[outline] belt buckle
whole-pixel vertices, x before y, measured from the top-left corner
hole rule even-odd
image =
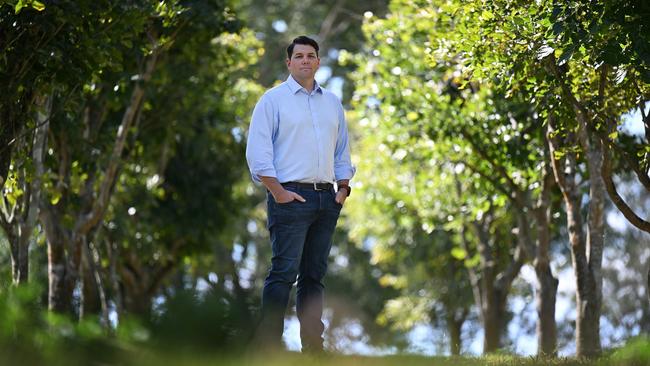
[[[314,190],[316,191],[320,191],[323,189],[319,189],[317,186],[317,183],[315,182],[313,182]]]

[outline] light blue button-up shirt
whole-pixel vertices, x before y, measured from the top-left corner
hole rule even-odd
[[[337,96],[315,83],[313,92],[309,93],[297,82],[290,75],[285,82],[267,91],[258,102],[254,109],[248,134],[246,157],[253,179],[259,182],[261,176],[276,177],[280,183],[289,182],[329,182],[333,184],[335,180],[352,179],[356,169],[351,165],[347,126],[343,108]]]

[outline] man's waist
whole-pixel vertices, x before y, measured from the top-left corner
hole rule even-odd
[[[324,190],[329,190],[333,189],[333,184],[328,182],[321,182],[317,183],[315,182],[311,183],[301,182],[283,182],[285,183],[280,183],[285,187],[292,187],[296,188],[309,189],[317,191]]]

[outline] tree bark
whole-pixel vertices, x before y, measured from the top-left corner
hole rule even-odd
[[[12,267],[12,278],[15,285],[26,284],[29,279],[29,245],[38,215],[38,206],[41,194],[41,178],[44,172],[43,163],[47,141],[47,135],[49,128],[49,120],[51,111],[52,97],[47,95],[37,95],[34,100],[35,107],[35,118],[37,126],[34,130],[33,137],[29,144],[25,143],[26,149],[31,151],[31,156],[34,170],[29,172],[27,168],[22,168],[18,175],[24,193],[18,202],[9,209],[6,201],[2,203],[10,212],[3,212],[0,221],[9,241]]]
[[[602,277],[600,270],[602,259],[603,238],[604,184],[599,174],[602,161],[596,156],[597,150],[587,148],[587,164],[590,174],[590,195],[588,224],[590,233],[585,237],[581,209],[581,193],[576,183],[577,163],[574,153],[569,153],[561,161],[551,158],[555,179],[561,190],[567,213],[567,223],[571,248],[572,262],[577,283],[576,303],[577,307],[576,332],[576,352],[578,357],[593,357],[599,355],[601,348],[600,344],[599,321],[600,317]],[[555,152],[560,148],[556,137],[549,137],[549,146],[551,156],[555,156]],[[553,136],[555,128],[555,122],[554,117],[549,117],[548,136]],[[587,137],[583,135],[579,138],[584,149]],[[586,134],[584,124],[579,133]]]
[[[484,302],[482,310],[484,319],[484,334],[483,353],[485,354],[497,351],[503,346],[503,337],[505,336],[507,321],[506,306],[508,291],[494,286],[493,290],[488,292]]]
[[[544,166],[542,185],[542,191],[538,200],[538,204],[534,212],[537,225],[537,245],[534,263],[537,280],[536,303],[538,318],[536,329],[538,344],[538,354],[548,356],[557,356],[557,328],[555,320],[555,311],[558,281],[553,275],[551,269],[549,252],[551,239],[550,238],[550,220],[551,216],[550,201],[551,186],[553,182],[553,176],[547,159]]]
[[[123,290],[124,290],[122,297],[125,312],[136,315],[145,319],[150,317],[153,299],[158,293],[164,281],[167,277],[176,267],[178,263],[177,258],[178,252],[184,244],[180,240],[172,243],[168,257],[169,259],[156,262],[154,265],[147,265],[142,262],[133,251],[127,250],[121,251],[122,261],[117,264],[117,269],[119,273]]]
[[[48,310],[61,313],[71,312],[72,289],[73,290],[66,279],[69,277],[66,272],[65,254],[62,242],[56,242],[48,240]]]
[[[587,281],[578,282],[578,319],[577,323],[579,344],[577,348],[577,354],[589,357],[594,357],[600,354],[601,348],[600,331],[600,318],[602,299],[602,261],[604,242],[604,225],[605,185],[601,173],[603,162],[598,139],[589,142],[586,133],[581,139],[583,148],[587,153],[587,164],[590,175],[589,179],[590,183],[589,196],[588,229],[584,254],[580,254],[579,262],[583,273],[586,273]],[[583,120],[583,129],[587,128]]]
[[[450,354],[456,356],[460,355],[462,348],[462,327],[468,315],[468,311],[465,308],[461,311],[456,311],[449,309],[450,311],[447,312],[446,320],[446,324],[449,335],[450,340]]]
[[[473,269],[470,269],[470,278],[475,296],[476,305],[480,310],[481,319],[484,329],[483,352],[487,354],[496,351],[502,347],[507,324],[506,302],[512,283],[521,269],[524,257],[521,248],[517,246],[513,260],[506,268],[499,272],[497,271],[496,264],[492,251],[493,249],[490,243],[489,228],[492,220],[487,219],[480,223],[473,224],[478,242],[478,249],[481,260],[481,273],[480,277]],[[463,234],[463,241],[465,248],[469,250],[468,244]]]
[[[88,249],[85,245],[82,249],[81,274],[82,272],[81,290],[80,313],[79,317],[82,319],[89,316],[100,314],[102,307],[100,301],[99,287],[95,279],[95,275],[93,266],[90,261],[90,253],[88,253]]]

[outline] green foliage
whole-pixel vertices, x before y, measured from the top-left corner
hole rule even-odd
[[[630,339],[626,345],[614,351],[607,357],[599,362],[599,365],[603,365],[614,364],[624,366],[628,366],[647,365],[650,361],[650,340],[646,337],[635,337],[637,338]]]
[[[245,307],[238,306],[227,293],[222,293],[216,290],[212,290],[205,293],[198,293],[194,291],[183,291],[168,299],[160,310],[161,314],[154,318],[151,329],[153,336],[151,341],[158,349],[172,349],[176,352],[189,352],[194,351],[207,353],[236,354],[242,351],[252,337],[252,333],[256,325],[253,318]]]
[[[25,8],[31,8],[37,11],[42,11],[45,9],[45,5],[42,2],[34,0],[26,0],[10,1],[6,0],[2,2],[13,6],[16,14],[20,12]],[[1,6],[5,4],[0,4]]]
[[[26,285],[18,287],[3,287],[0,291],[0,309],[1,313],[0,342],[0,349],[4,360],[28,364],[81,365],[89,359],[94,359],[99,362],[114,362],[119,349],[115,343],[107,337],[106,331],[100,327],[95,319],[78,322],[73,322],[69,318],[47,312],[39,303],[39,299],[42,289],[36,285]],[[66,350],[66,358],[61,360],[62,350]]]

